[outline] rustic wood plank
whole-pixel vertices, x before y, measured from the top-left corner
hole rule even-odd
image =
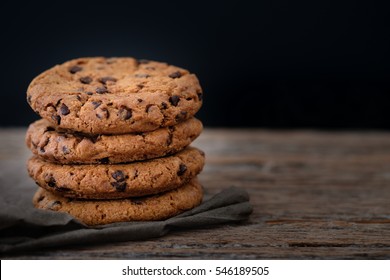
[[[146,258],[233,259],[363,259],[367,258],[384,259],[390,258],[390,132],[340,132],[244,130],[206,129],[194,145],[203,149],[207,156],[207,164],[200,178],[209,196],[231,185],[245,188],[250,194],[254,212],[248,222],[237,225],[230,225],[186,231],[175,231],[162,238],[139,242],[129,242],[89,246],[76,246],[9,256],[15,258],[51,259],[55,258],[74,259],[111,259],[121,258],[142,259]],[[24,129],[1,129],[0,134],[0,176],[11,170],[18,170],[17,177],[25,168],[25,162],[30,153],[24,146]],[[24,172],[21,180],[30,180]]]

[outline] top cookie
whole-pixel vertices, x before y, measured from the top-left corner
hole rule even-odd
[[[27,89],[27,100],[31,107],[42,117],[61,128],[69,129],[85,133],[102,134],[116,134],[151,131],[161,127],[174,125],[193,116],[200,108],[202,104],[202,89],[196,76],[181,68],[155,61],[137,60],[133,58],[112,58],[97,57],[75,59],[56,66],[42,73],[33,80]]]

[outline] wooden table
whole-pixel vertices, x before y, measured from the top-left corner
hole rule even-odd
[[[390,133],[378,132],[337,132],[242,130],[206,129],[194,145],[203,149],[207,156],[207,164],[200,178],[210,196],[227,187],[234,186],[246,189],[250,195],[254,210],[249,221],[242,224],[221,226],[213,228],[173,232],[161,238],[142,242],[130,242],[91,246],[79,246],[15,255],[11,258],[58,259],[142,259],[146,258],[231,259],[341,259],[390,259]],[[30,153],[24,146],[24,129],[1,129],[0,134],[0,152],[1,166],[15,169],[15,176],[23,176],[30,181],[25,170],[25,162]]]

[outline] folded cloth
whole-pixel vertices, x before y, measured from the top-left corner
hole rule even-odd
[[[120,242],[138,240],[145,240],[162,236],[175,229],[202,228],[220,224],[244,221],[248,218],[252,211],[252,207],[249,202],[249,196],[245,190],[234,187],[227,188],[193,209],[164,221],[138,222],[128,222],[116,223],[95,227],[89,227],[78,221],[68,214],[52,211],[46,211],[33,208],[31,201],[32,193],[28,191],[16,194],[9,189],[5,189],[2,181],[0,190],[2,194],[0,198],[0,253],[33,250],[52,247],[81,244],[93,244],[109,242]]]

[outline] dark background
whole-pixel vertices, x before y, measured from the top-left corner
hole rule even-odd
[[[389,8],[369,1],[363,3],[339,1],[313,1],[305,3],[284,0],[253,3],[256,1],[128,1],[121,4],[114,1],[82,3],[54,1],[50,4],[40,5],[33,1],[29,4],[17,2],[2,5],[2,26],[1,95],[0,126],[27,125],[37,117],[25,102],[25,91],[30,81],[41,72],[52,66],[73,58],[85,56],[130,56],[168,62],[188,69],[197,74],[204,89],[204,105],[198,115],[207,126],[255,126],[273,128],[371,129],[390,129],[389,97],[390,93],[390,41]]]

